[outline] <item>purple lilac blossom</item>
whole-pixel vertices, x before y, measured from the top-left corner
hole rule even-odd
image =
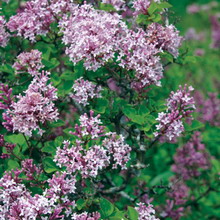
[[[102,126],[102,123],[100,119],[100,115],[98,115],[95,117],[93,117],[94,113],[91,109],[90,112],[90,114],[88,116],[86,113],[80,116],[79,122],[80,120],[80,125],[76,124],[75,127],[75,132],[70,132],[70,134],[72,134],[83,140],[85,136],[86,140],[90,135],[91,139],[95,139],[101,136],[103,136],[104,132],[104,126]]]
[[[40,51],[36,50],[32,50],[29,52],[24,52],[18,55],[20,56],[17,57],[17,61],[14,63],[13,68],[15,68],[17,73],[27,72],[33,76],[41,74],[39,72],[40,69],[44,67],[44,66],[41,61],[42,57],[42,53]]]
[[[81,76],[79,79],[75,80],[74,84],[72,88],[73,88],[73,92],[74,93],[70,94],[71,99],[72,98],[77,102],[83,105],[84,106],[88,105],[89,103],[88,101],[94,98],[100,98],[101,96],[102,87],[100,86],[98,86],[91,82],[87,80],[84,80]]]
[[[220,47],[220,25],[219,18],[216,16],[211,16],[210,21],[211,19],[211,23],[212,33],[211,32],[212,39],[212,43],[211,47],[215,49],[219,49]]]
[[[74,220],[99,220],[101,216],[100,215],[98,212],[88,213],[89,212],[84,212],[80,214],[73,213],[75,214],[73,214],[71,219]]]
[[[65,166],[69,174],[81,172],[82,177],[86,178],[89,177],[95,177],[98,175],[98,171],[101,170],[109,165],[110,159],[108,155],[107,156],[107,152],[103,147],[96,145],[92,146],[88,151],[84,149],[79,140],[74,147],[74,145],[71,146],[69,141],[64,141],[64,147],[62,148],[58,147],[54,160],[60,168],[61,167]]]
[[[139,203],[138,202],[137,207],[134,208],[137,210],[139,217],[138,215],[138,220],[159,220],[159,218],[156,218],[155,215],[155,211],[152,204],[148,203],[149,204]]]
[[[184,207],[185,203],[186,203],[189,196],[189,189],[184,182],[181,181],[177,179],[173,178],[172,181],[171,191],[167,192],[167,196],[170,198],[167,200],[166,199],[166,204],[164,208],[164,210],[161,214],[162,217],[167,217],[171,218],[175,220],[179,220],[183,215],[184,217],[186,210],[187,212],[187,208]]]
[[[118,11],[126,9],[125,8],[125,2],[126,4],[125,0],[102,0],[102,3],[109,4],[110,4]]]
[[[63,16],[59,24],[61,29],[61,33],[63,33],[63,43],[67,46],[66,53],[70,58],[71,61],[75,64],[80,61],[84,59],[84,65],[87,69],[95,71],[100,67],[110,60],[114,58],[116,46],[115,45],[119,32],[127,26],[121,21],[119,14],[111,14],[104,11],[95,10],[91,5],[85,4],[81,6],[76,5],[76,6],[72,8],[70,16]]]
[[[7,33],[6,28],[6,22],[4,18],[4,16],[0,16],[0,47],[6,47],[7,44],[9,39],[10,35],[11,34]]]
[[[162,51],[157,48],[156,49],[156,45],[150,43],[147,38],[147,34],[141,29],[138,29],[138,33],[131,30],[128,30],[126,35],[120,39],[118,43],[119,47],[119,55],[117,59],[120,66],[127,69],[136,71],[135,80],[132,84],[132,87],[139,90],[151,84],[155,84],[160,86],[160,80],[163,76],[163,67],[160,61],[160,57],[156,55]]]
[[[25,7],[25,8],[21,10],[15,15],[11,17],[7,24],[7,26],[11,32],[17,32],[17,36],[21,36],[33,42],[37,41],[35,39],[37,35],[46,35],[48,32],[50,28],[50,24],[57,19],[57,16],[61,13],[65,13],[70,10],[71,6],[71,1],[69,0],[54,0],[50,1],[44,0],[33,0],[26,2]]]
[[[196,103],[198,107],[197,110],[201,115],[199,116],[199,120],[203,122],[209,122],[211,125],[216,126],[220,126],[220,100],[218,97],[217,93],[209,93],[208,96],[209,96],[206,100],[200,92],[195,93],[195,97]]]
[[[133,7],[135,10],[134,16],[135,15],[142,14],[146,14],[148,13],[148,9],[153,2],[158,3],[162,2],[159,0],[134,0],[133,3]]]
[[[75,144],[71,145],[70,141],[63,141],[63,147],[58,147],[54,160],[59,167],[66,167],[68,173],[73,174],[80,172],[83,178],[90,177],[96,177],[99,171],[105,168],[110,165],[110,160],[112,157],[113,165],[113,169],[116,169],[119,165],[122,169],[126,169],[126,164],[130,158],[130,154],[131,148],[126,144],[122,135],[119,136],[115,133],[105,133],[105,127],[101,126],[102,122],[99,118],[99,116],[93,117],[94,112],[90,110],[90,117],[86,114],[79,117],[80,125],[77,124],[75,127],[76,132],[69,132],[79,138],[75,142]],[[104,136],[105,138],[100,145],[94,145],[88,148],[88,142],[92,140],[98,140]]]
[[[194,99],[191,95],[191,93],[194,89],[190,86],[187,88],[186,84],[183,88],[180,85],[178,90],[175,92],[171,92],[170,96],[167,100],[166,107],[167,105],[167,110],[166,112],[162,112],[158,114],[158,118],[155,120],[159,121],[159,125],[156,125],[156,129],[159,130],[153,134],[157,137],[165,135],[164,136],[170,141],[175,140],[176,137],[180,136],[180,134],[184,131],[184,127],[182,121],[184,119],[188,119],[188,121],[192,119],[191,113],[192,113],[195,108],[195,103]]]
[[[55,106],[53,102],[57,99],[56,90],[51,84],[46,84],[49,79],[49,72],[42,72],[39,76],[35,76],[33,80],[26,91],[24,96],[20,95],[17,96],[18,101],[11,104],[10,109],[8,109],[6,113],[11,118],[11,122],[13,125],[13,132],[18,131],[28,136],[32,136],[32,131],[37,129],[41,136],[44,131],[40,127],[40,123],[44,123],[47,121],[53,121],[58,119],[58,111]]]
[[[179,32],[175,27],[174,25],[168,25],[164,27],[161,24],[157,23],[153,23],[147,27],[147,35],[149,39],[150,43],[154,44],[157,47],[164,51],[166,51],[173,55],[176,59],[178,57],[179,53],[178,48],[180,47],[183,40],[183,37],[179,36]]]
[[[200,134],[199,132],[195,132],[191,139],[186,144],[181,147],[177,149],[176,155],[174,157],[175,164],[172,167],[172,171],[176,173],[177,175],[182,177],[185,181],[192,178],[197,177],[200,175],[200,169],[205,170],[209,168],[208,157],[207,153],[205,151],[205,147],[203,143],[202,145],[200,138]]]
[[[118,165],[119,166],[123,169],[126,169],[126,165],[130,158],[129,151],[130,153],[131,149],[129,145],[125,143],[124,137],[122,135],[118,136],[115,132],[110,132],[105,135],[108,137],[103,140],[103,145],[106,149],[107,148],[109,154],[112,154],[113,159],[114,163],[113,165],[113,169],[116,169]]]

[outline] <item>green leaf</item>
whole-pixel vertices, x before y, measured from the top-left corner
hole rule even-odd
[[[47,157],[43,159],[43,163],[45,172],[50,173],[54,172],[60,169],[56,166],[56,164],[51,157]]]
[[[100,3],[100,9],[108,12],[111,11],[115,11],[115,8],[110,4],[108,4]]]
[[[108,100],[103,98],[98,98],[100,99],[97,99],[94,109],[95,112],[103,114],[103,112],[104,114],[106,110],[109,105],[109,101]]]
[[[158,8],[158,4],[153,2],[152,2],[149,8],[148,7],[148,12],[151,16]]]
[[[102,198],[101,198],[100,202],[101,214],[102,218],[104,218],[104,219],[111,215],[113,213],[114,209],[114,205],[106,199]]]
[[[185,131],[189,131],[187,132],[197,130],[204,127],[204,124],[197,120],[195,120],[191,122],[193,123],[190,125],[186,123],[184,123],[184,125]]]
[[[128,206],[128,217],[132,220],[138,220],[138,212],[132,207]]]
[[[21,167],[20,166],[18,162],[14,160],[10,159],[9,158],[7,165],[8,163],[8,169],[11,170],[17,168]]]
[[[52,58],[51,60],[42,59],[42,63],[43,63],[46,69],[53,69],[57,67],[57,65],[58,67],[60,63],[56,58]]]
[[[52,154],[50,155],[55,155],[56,153],[56,147],[54,146],[54,142],[52,141],[48,141],[50,142],[46,142],[44,147],[43,147],[41,151],[47,153]]]
[[[14,69],[10,66],[12,65],[6,64],[1,66],[0,67],[0,72],[9,73],[10,74],[14,73]]]
[[[86,201],[81,198],[79,199],[78,199],[76,203],[78,211],[79,210],[80,210],[86,205]]]
[[[172,5],[165,1],[160,3],[159,3],[157,7],[160,9],[169,8],[174,7]]]
[[[65,122],[59,119],[58,120],[50,124],[50,127],[60,127],[65,125]]]

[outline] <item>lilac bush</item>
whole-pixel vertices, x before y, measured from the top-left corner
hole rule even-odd
[[[207,143],[211,134],[205,131],[205,126],[215,129],[219,124],[219,101],[217,93],[209,93],[208,100],[196,90],[198,86],[195,79],[188,82],[179,80],[180,74],[174,71],[170,74],[172,67],[187,66],[190,59],[184,40],[195,41],[202,39],[205,35],[200,36],[191,28],[184,39],[175,25],[170,12],[172,6],[166,0],[136,0],[132,1],[118,0],[87,1],[61,0],[33,0],[5,1],[0,2],[0,74],[0,171],[0,219],[9,220],[41,220],[69,219],[78,220],[119,219],[128,220],[189,219],[197,208],[201,209],[204,205],[199,201],[213,193],[217,193],[219,174],[215,169],[219,164],[212,154],[213,148],[209,151]],[[214,15],[211,19],[213,48],[218,49],[218,19]],[[213,4],[205,7],[193,5],[188,8],[188,12],[192,14],[210,10],[217,7]],[[193,52],[201,57],[205,56],[206,51],[198,48]]]

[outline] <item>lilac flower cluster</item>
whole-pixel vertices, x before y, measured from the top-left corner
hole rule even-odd
[[[165,27],[160,24],[156,23],[152,23],[152,24],[148,26],[147,31],[147,35],[149,39],[149,41],[155,45],[159,48],[164,51],[168,51],[171,54],[176,58],[178,57],[179,53],[178,49],[181,45],[183,38],[179,36],[179,32],[175,27],[174,25],[168,25]]]
[[[77,214],[75,212],[72,216],[72,220],[99,220],[101,216],[100,215],[98,212],[88,213],[89,212],[84,212],[80,214]]]
[[[0,84],[0,101],[0,109],[6,110],[10,109],[11,104],[12,105],[14,97],[12,95],[12,90],[8,85]],[[13,129],[13,124],[11,120],[11,118],[5,111],[2,115],[3,120],[5,120],[6,121],[2,123],[5,128],[9,131],[12,131]]]
[[[134,0],[133,3],[133,8],[135,9],[135,13],[134,13],[135,15],[142,14],[146,14],[148,13],[148,9],[152,3],[153,2],[160,3],[160,0]]]
[[[69,17],[64,15],[59,24],[60,27],[63,34],[63,42],[68,46],[65,53],[69,56],[71,61],[75,64],[80,61],[84,59],[84,66],[88,69],[95,71],[109,60],[113,58],[115,53],[115,43],[117,35],[122,28],[125,28],[125,24],[120,20],[120,16],[116,14],[110,14],[104,11],[100,11],[96,10],[90,5],[85,4],[81,6],[76,5],[71,11],[71,15]]]
[[[164,211],[160,214],[164,217],[169,217],[177,220],[181,218],[185,214],[186,210],[185,204],[189,198],[189,189],[185,182],[196,177],[200,176],[200,170],[206,170],[209,168],[208,155],[205,151],[205,146],[201,143],[200,136],[200,132],[195,132],[190,140],[183,146],[177,149],[176,155],[174,157],[175,164],[172,166],[172,170],[175,174],[171,181],[172,183],[172,190],[166,194],[170,198],[166,201],[166,205]],[[182,179],[180,182],[180,178]]]
[[[200,12],[206,12],[212,9],[217,7],[218,6],[218,2],[214,1],[212,1],[207,4],[200,5],[198,4],[192,4],[187,7],[187,12],[190,14],[194,14]]]
[[[75,141],[75,145],[71,145],[69,141],[64,141],[64,145],[63,148],[58,147],[54,160],[60,168],[61,167],[65,166],[69,174],[80,172],[83,178],[90,177],[96,177],[99,171],[105,168],[110,165],[110,161],[111,157],[115,164],[113,164],[113,169],[116,169],[118,165],[122,167],[122,169],[126,169],[126,164],[129,159],[129,154],[131,149],[128,145],[124,143],[124,139],[123,136],[117,136],[116,133],[104,133],[104,127],[100,125],[101,121],[97,118],[100,116],[93,117],[93,113],[91,110],[89,117],[85,114],[80,117],[80,126],[78,125],[75,126],[75,132],[70,132],[81,139]],[[92,140],[94,141],[96,140],[100,141],[101,136],[107,137],[103,140],[102,145],[95,145],[88,147],[87,143]]]
[[[0,219],[39,219],[37,218],[46,219],[57,219],[64,218],[64,215],[60,215],[64,209],[67,217],[72,213],[75,206],[75,202],[68,199],[68,195],[75,192],[75,183],[76,181],[74,176],[69,176],[65,173],[57,173],[53,175],[52,179],[48,179],[49,188],[44,191],[43,195],[35,194],[33,197],[31,194],[26,188],[24,184],[22,184],[22,180],[19,176],[23,171],[26,175],[28,168],[28,173],[34,176],[38,168],[34,165],[32,160],[27,160],[22,166],[22,170],[13,170],[5,174],[0,180]],[[31,164],[31,168],[26,167],[27,164]],[[27,177],[25,180],[33,180],[31,179]]]
[[[163,68],[160,60],[159,53],[166,50],[176,57],[178,56],[178,49],[183,39],[179,37],[179,33],[174,26],[170,25],[166,27],[156,24],[149,26],[149,30],[145,31],[139,28],[137,32],[130,30],[122,20],[120,16],[116,14],[111,14],[107,12],[96,10],[90,5],[85,4],[81,6],[76,5],[72,7],[70,15],[63,16],[59,23],[63,37],[64,44],[67,45],[66,53],[74,64],[82,60],[84,61],[84,65],[87,69],[95,71],[117,55],[117,62],[121,67],[137,72],[135,81],[132,83],[132,87],[139,90],[151,84],[161,85],[159,81],[163,76]]]
[[[98,171],[101,170],[109,164],[109,159],[110,159],[107,155],[107,151],[100,146],[96,145],[92,146],[88,151],[85,149],[80,145],[80,141],[76,142],[76,146],[71,146],[69,141],[64,141],[64,146],[62,149],[58,147],[54,160],[57,164],[60,168],[61,167],[65,166],[67,168],[67,172],[71,174],[72,173],[80,172],[84,178],[89,177],[95,177],[98,175]]]
[[[118,136],[115,132],[110,132],[105,135],[108,137],[103,140],[103,145],[113,157],[114,162],[116,162],[113,165],[113,169],[115,169],[118,167],[116,166],[121,166],[122,169],[126,169],[126,163],[129,161],[130,157],[128,153],[129,151],[130,153],[131,149],[128,144],[125,144],[125,141],[123,136],[122,135]]]
[[[0,84],[0,109],[5,110],[7,110],[9,108],[13,101],[12,90],[8,85]]]
[[[75,81],[73,87],[72,87],[74,92],[69,96],[72,98],[77,102],[83,105],[84,106],[88,105],[89,103],[88,101],[94,98],[100,98],[101,96],[100,92],[102,91],[102,87],[101,86],[97,86],[93,83],[87,80],[85,80],[81,77]]]
[[[39,176],[42,172],[42,169],[41,169],[34,164],[33,163],[33,159],[26,159],[22,161],[22,170],[27,178],[25,179],[28,180],[34,180],[39,177]]]
[[[132,87],[138,90],[143,88],[148,85],[153,84],[160,85],[159,81],[163,76],[163,67],[160,61],[160,57],[156,55],[161,51],[153,44],[149,42],[147,38],[147,34],[140,28],[137,33],[131,30],[127,32],[126,36],[122,37],[119,42],[120,47],[119,48],[119,55],[118,57],[119,65],[128,69],[136,71],[136,81],[132,83]]]
[[[9,174],[5,174],[0,180],[0,219],[35,219],[41,215],[48,214],[52,212],[49,200],[42,196],[36,194],[33,198],[31,195],[27,190],[23,184],[17,182],[15,178],[14,178]],[[16,176],[17,176],[21,173],[17,171]]]
[[[155,210],[153,209],[153,205],[149,203],[147,205],[143,203],[138,203],[136,208],[135,206],[135,208],[137,211],[139,215],[138,218],[138,220],[159,220],[159,218],[156,218],[155,215]]]
[[[29,52],[24,52],[20,54],[17,58],[17,61],[14,63],[13,68],[15,68],[17,73],[27,72],[33,76],[38,75],[39,75],[39,70],[44,67],[44,66],[41,61],[42,59],[42,54],[40,51],[36,50],[32,50]]]
[[[71,2],[70,0],[54,0],[50,1],[44,0],[32,0],[27,2],[24,9],[19,11],[16,15],[12,16],[7,24],[7,26],[11,32],[15,32],[16,31],[18,36],[21,36],[33,42],[35,41],[35,37],[38,35],[46,35],[48,32],[50,28],[50,24],[55,20],[57,15],[62,12],[65,12],[69,10],[69,6]]]
[[[43,72],[38,75],[40,76],[36,75],[26,91],[24,96],[20,95],[17,96],[18,101],[11,104],[9,108],[6,112],[7,115],[10,119],[13,126],[13,132],[18,131],[27,135],[30,136],[32,135],[32,131],[38,129],[39,134],[42,135],[43,131],[40,127],[40,123],[44,123],[47,121],[53,121],[58,119],[58,111],[55,107],[53,101],[57,99],[56,90],[51,84],[46,84],[49,79],[49,72]]]
[[[0,16],[0,47],[4,47],[6,46],[9,39],[10,35],[6,30],[6,20],[5,22],[4,16]]]
[[[167,100],[166,107],[167,105],[167,112],[162,112],[158,114],[158,118],[155,120],[159,121],[159,125],[155,125],[158,131],[154,133],[156,137],[164,135],[168,140],[173,141],[177,137],[184,131],[184,127],[182,121],[184,119],[191,120],[192,118],[191,114],[195,108],[195,102],[193,97],[191,97],[191,93],[194,89],[190,86],[189,85],[188,89],[186,84],[183,89],[180,85],[179,87],[180,89],[175,92],[171,92],[170,96]]]
[[[200,120],[203,122],[209,122],[211,125],[218,126],[220,125],[220,100],[217,96],[217,93],[210,93],[208,94],[209,98],[205,100],[201,93],[197,92],[195,98],[198,107],[197,110],[200,114],[201,112]]]
[[[125,0],[102,0],[102,3],[109,4],[111,4],[113,7],[114,5],[114,8],[118,11],[126,9],[125,8],[125,2],[126,4]]]
[[[12,16],[7,24],[7,26],[11,32],[15,32],[16,31],[18,36],[21,36],[34,42],[35,40],[36,35],[44,35],[48,32],[50,24],[52,23],[53,19],[51,12],[45,7],[47,1],[45,0],[33,0],[27,2],[24,9],[16,14],[16,15]]]
[[[183,207],[187,200],[189,196],[189,189],[185,184],[185,183],[174,178],[172,181],[172,187],[171,191],[167,193],[167,194],[169,198],[170,199],[166,200],[166,207],[165,205],[164,210],[161,214],[162,217],[167,217],[177,220],[184,216],[185,208]]]
[[[220,25],[219,18],[216,16],[211,16],[210,21],[211,19],[211,24],[212,32],[211,37],[212,35],[212,43],[211,47],[215,49],[219,49],[220,47]]]
[[[85,138],[90,137],[91,139],[95,139],[101,136],[103,136],[104,132],[104,126],[101,126],[102,123],[100,119],[100,115],[98,115],[95,117],[93,117],[94,113],[91,109],[89,116],[85,113],[84,115],[81,115],[79,121],[80,121],[80,125],[76,124],[75,127],[75,132],[70,132],[70,134],[72,134],[76,136],[82,140]]]
[[[207,153],[205,152],[205,148],[204,144],[201,143],[200,138],[200,134],[199,132],[195,132],[191,140],[188,142],[183,146],[177,149],[177,153],[174,157],[175,164],[172,167],[173,172],[182,177],[185,181],[194,177],[198,177],[200,174],[200,169],[201,169],[205,170],[209,168]]]

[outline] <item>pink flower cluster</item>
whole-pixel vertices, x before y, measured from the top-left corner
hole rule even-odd
[[[167,112],[162,112],[158,114],[158,118],[155,120],[159,121],[159,125],[155,125],[158,131],[154,133],[155,137],[164,135],[168,140],[173,141],[177,137],[184,131],[184,127],[182,121],[184,119],[191,120],[192,118],[191,114],[195,108],[195,103],[194,99],[191,95],[191,93],[194,89],[190,86],[187,88],[186,84],[183,89],[180,85],[179,87],[180,89],[175,92],[171,92],[170,96],[167,100],[166,107],[167,105]]]
[[[183,207],[185,203],[186,203],[189,196],[189,189],[185,184],[185,183],[179,180],[174,178],[172,181],[171,191],[167,193],[167,194],[169,198],[170,199],[166,200],[166,207],[165,205],[164,210],[161,214],[162,218],[163,217],[171,218],[177,220],[184,216],[185,208]]]
[[[160,60],[159,53],[166,50],[176,57],[178,56],[178,47],[180,46],[182,39],[179,35],[179,32],[171,25],[164,27],[159,24],[150,25],[146,33],[143,29],[138,29],[137,32],[130,30],[122,20],[120,16],[116,14],[111,14],[107,12],[95,10],[91,5],[85,4],[81,6],[75,5],[71,10],[70,16],[63,16],[59,24],[63,37],[64,44],[67,45],[66,53],[74,64],[82,60],[84,61],[84,65],[87,69],[95,71],[117,55],[117,62],[121,67],[137,72],[135,81],[132,83],[132,87],[139,90],[151,84],[161,85],[159,81],[163,76],[163,68]]]
[[[133,8],[135,9],[135,13],[134,14],[136,15],[141,14],[145,14],[149,13],[147,11],[150,6],[152,3],[153,2],[160,3],[160,0],[134,0],[133,3]]]
[[[6,30],[6,20],[5,22],[4,16],[0,16],[0,47],[4,47],[6,46],[9,39],[10,35]]]
[[[85,80],[81,77],[75,81],[73,87],[73,94],[70,95],[70,97],[74,99],[77,102],[85,106],[89,104],[89,100],[93,99],[94,98],[100,98],[101,96],[102,87],[100,86],[98,86],[91,82],[87,80]]]
[[[100,215],[98,212],[88,213],[89,212],[84,212],[80,214],[77,214],[75,212],[72,216],[72,220],[99,220],[101,216]]]
[[[147,35],[149,39],[149,41],[155,45],[159,48],[164,51],[168,51],[171,54],[176,58],[178,57],[179,53],[178,48],[180,47],[183,40],[183,39],[180,35],[179,37],[179,32],[175,27],[174,25],[168,25],[165,27],[158,23],[153,23],[147,27]]]
[[[93,117],[94,113],[93,111],[90,111],[89,117],[86,113],[83,115],[81,115],[79,121],[80,121],[80,125],[76,124],[75,127],[75,132],[70,132],[70,134],[72,134],[76,136],[82,140],[87,139],[89,136],[89,139],[95,139],[104,135],[104,129],[105,127],[101,125],[102,123],[100,119],[100,115],[98,115],[95,117]]]
[[[89,177],[95,177],[98,175],[98,171],[101,170],[109,164],[109,160],[110,160],[109,156],[107,156],[107,151],[100,146],[96,145],[92,146],[89,150],[84,149],[80,141],[76,141],[76,146],[71,146],[69,141],[64,141],[64,147],[62,148],[58,147],[54,160],[60,168],[61,167],[65,166],[67,168],[67,172],[71,174],[74,173],[80,172],[81,174],[84,178]]]
[[[40,51],[36,50],[32,50],[29,52],[24,52],[20,54],[17,58],[17,61],[14,63],[13,68],[15,68],[17,73],[27,72],[33,76],[38,75],[39,75],[39,70],[44,67],[41,61],[42,59],[42,54]]]
[[[15,171],[15,177],[12,177],[12,174],[9,173],[4,175],[0,180],[0,219],[35,219],[41,215],[48,214],[52,212],[49,200],[44,197],[39,195],[35,195],[33,198],[28,190],[26,189],[24,185],[18,182],[17,181],[17,176],[22,172],[18,171]]]
[[[117,11],[124,10],[125,6],[125,2],[126,4],[125,0],[102,0],[102,3],[109,4],[111,4],[113,7],[114,5],[114,7]]]
[[[153,205],[149,203],[147,205],[143,203],[138,203],[136,208],[135,206],[135,208],[137,211],[139,215],[138,218],[138,220],[159,220],[159,218],[156,218],[155,215],[155,210],[153,209]]]
[[[180,176],[185,180],[186,180],[190,179],[194,177],[198,177],[200,175],[200,171],[201,169],[205,170],[209,168],[208,157],[207,153],[205,152],[205,148],[204,144],[201,143],[200,138],[200,134],[199,132],[195,132],[191,140],[188,142],[183,146],[177,149],[176,155],[174,157],[175,164],[172,167],[173,172]]]
[[[125,28],[125,24],[120,20],[120,16],[116,14],[111,14],[104,11],[95,10],[91,5],[85,4],[81,6],[76,5],[71,11],[71,15],[69,17],[64,15],[59,24],[61,31],[63,34],[63,42],[68,46],[65,53],[69,56],[71,61],[75,64],[80,61],[84,59],[84,65],[87,69],[95,71],[109,60],[113,58],[115,54],[115,42],[118,34],[122,28]]]
[[[121,135],[118,136],[115,132],[110,132],[105,135],[108,137],[103,140],[103,145],[113,157],[114,162],[113,167],[113,169],[116,169],[118,165],[119,166],[123,169],[126,169],[126,164],[129,160],[130,159],[130,155],[127,153],[131,151],[131,148],[126,144],[125,143],[124,137]]]
[[[210,93],[208,94],[209,98],[207,99],[204,98],[201,93],[197,93],[195,97],[197,105],[198,105],[197,111],[200,113],[201,113],[200,120],[203,122],[209,122],[211,125],[218,126],[220,125],[220,99],[217,97],[217,93]]]
[[[80,116],[80,126],[76,124],[75,128],[76,132],[70,132],[81,139],[75,141],[75,145],[71,145],[69,141],[64,141],[64,148],[58,148],[54,160],[60,168],[61,167],[65,166],[69,174],[80,172],[83,178],[90,177],[96,177],[99,171],[105,168],[110,165],[110,161],[111,157],[115,164],[113,164],[113,169],[116,169],[118,165],[122,167],[122,169],[126,169],[126,164],[129,159],[129,154],[131,149],[128,145],[124,143],[124,139],[123,136],[119,136],[114,133],[104,133],[104,127],[100,126],[101,122],[98,118],[99,116],[93,118],[93,113],[91,110],[89,118],[86,114]],[[95,144],[90,147],[88,146],[88,142],[98,140],[103,136],[107,137],[103,140],[102,145],[97,145]]]
[[[69,176],[65,173],[58,173],[54,174],[52,178],[48,180],[49,188],[44,190],[43,195],[35,194],[33,197],[31,194],[22,183],[23,179],[19,176],[23,171],[27,177],[27,173],[31,175],[23,180],[31,180],[31,184],[33,185],[33,181],[32,177],[36,177],[36,173],[41,174],[35,164],[34,166],[32,160],[27,159],[22,165],[22,170],[13,170],[8,173],[5,173],[3,177],[0,180],[0,219],[9,219],[13,220],[18,219],[39,219],[37,218],[46,219],[63,219],[65,215],[60,215],[64,209],[67,217],[74,212],[72,210],[75,206],[75,202],[69,200],[68,195],[75,192],[75,183],[76,181],[74,176]],[[41,184],[45,184],[45,182],[39,182],[37,183],[37,179],[33,179],[36,180],[36,185],[40,183]],[[27,167],[29,163],[32,167]]]
[[[211,19],[211,24],[212,32],[211,37],[212,35],[212,43],[211,47],[217,49],[219,49],[220,47],[220,22],[218,17],[216,16],[211,16],[210,21]]]
[[[0,109],[7,110],[9,109],[13,102],[12,90],[8,85],[0,84],[0,101]],[[9,131],[12,131],[13,129],[13,124],[11,120],[11,117],[8,116],[6,112],[5,111],[2,115],[3,120],[5,120],[6,121],[2,123],[5,128]]]
[[[19,11],[16,15],[12,16],[7,24],[7,26],[11,32],[15,32],[16,31],[18,36],[21,36],[33,42],[35,41],[35,37],[38,35],[46,35],[48,32],[50,28],[50,24],[55,20],[57,15],[61,12],[65,12],[68,11],[70,3],[72,2],[70,0],[64,1],[66,0],[54,0],[50,1],[44,0],[32,0],[27,2],[24,9]]]
[[[159,81],[163,76],[163,67],[160,61],[160,57],[156,55],[162,51],[157,48],[155,44],[150,43],[147,38],[147,34],[140,28],[137,33],[131,30],[128,30],[126,36],[123,36],[119,41],[119,55],[118,57],[119,65],[130,70],[136,71],[136,81],[132,83],[132,87],[138,90],[143,88],[151,84],[161,85]]]
[[[44,123],[47,121],[53,121],[58,119],[58,111],[55,107],[53,101],[57,99],[56,90],[51,84],[47,84],[49,77],[50,72],[43,72],[39,74],[41,75],[36,75],[26,91],[24,96],[20,95],[17,96],[18,101],[11,104],[9,108],[6,112],[7,115],[10,119],[13,126],[13,132],[18,131],[27,135],[30,136],[32,135],[32,131],[38,129],[39,134],[42,135],[43,131],[40,127],[40,123]]]

